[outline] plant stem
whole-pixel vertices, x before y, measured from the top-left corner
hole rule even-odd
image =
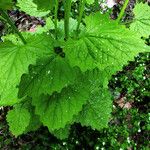
[[[125,2],[118,17],[116,21],[119,23],[123,16],[128,4],[130,0],[125,0]]]
[[[26,44],[26,42],[24,38],[17,28],[14,24],[10,17],[8,15],[6,11],[2,10],[0,10],[0,11],[2,15],[7,21],[11,26],[16,33],[17,33],[21,40],[22,40],[23,44]]]
[[[55,8],[54,17],[55,31],[55,35],[57,40],[57,27],[58,29],[57,25],[57,21],[58,11],[58,7],[59,3],[58,0],[55,0]]]
[[[84,0],[80,0],[79,7],[79,13],[78,22],[76,30],[78,32],[79,31],[80,23],[81,23],[84,11],[85,2],[87,1]]]
[[[1,16],[0,15],[0,20],[1,20],[5,22],[8,22]]]
[[[65,16],[64,20],[65,18],[64,23],[65,37],[65,40],[67,40],[69,36],[69,21],[71,9],[71,0],[66,0],[64,1],[65,5],[64,3],[65,9]]]
[[[99,10],[100,6],[99,5],[99,0],[95,0],[95,4],[96,10]]]

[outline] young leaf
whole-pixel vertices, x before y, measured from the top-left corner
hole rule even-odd
[[[100,80],[100,75],[98,71],[94,70],[95,71],[90,71],[86,72],[83,76],[80,72],[78,78],[78,79],[74,85],[66,87],[67,88],[62,89],[61,93],[52,93],[54,94],[50,96],[48,95],[41,95],[41,96],[37,98],[33,98],[33,104],[35,107],[35,111],[40,117],[40,119],[43,124],[44,125],[48,127],[50,131],[59,130],[57,129],[63,128],[72,121],[74,115],[76,115],[81,111],[82,107],[86,102],[89,98],[90,94],[94,91],[99,87],[99,83],[103,81]]]
[[[133,60],[136,55],[140,52],[144,52],[149,50],[150,48],[144,44],[144,41],[140,39],[138,35],[131,31],[127,29],[123,26],[119,25],[114,21],[109,21],[109,19],[107,15],[101,15],[100,13],[96,13],[96,14],[88,16],[85,21],[86,25],[86,31],[80,35],[79,39],[69,39],[66,43],[64,50],[66,54],[66,56],[69,60],[71,65],[80,67],[82,71],[85,71],[97,67],[100,69],[104,69],[109,66],[113,65],[115,66],[115,70],[117,71],[121,69],[123,65],[126,65],[129,61]]]
[[[148,37],[150,34],[150,6],[147,5],[149,4],[138,3],[133,10],[135,17],[133,22],[130,26],[130,29],[136,32],[141,36],[139,37],[145,36],[143,37]]]
[[[22,97],[26,95],[30,96],[34,98],[40,96],[43,92],[43,94],[47,94],[51,95],[54,92],[61,92],[62,88],[68,86],[68,85],[73,83],[76,77],[75,69],[70,67],[70,66],[67,60],[66,59],[59,56],[55,56],[53,53],[53,56],[47,58],[41,59],[43,60],[38,60],[36,66],[30,66],[29,73],[22,76],[21,82],[19,88],[19,97]]]
[[[0,71],[1,69],[0,78],[0,104],[1,106],[12,105],[18,102],[17,97],[18,90],[16,86],[19,84],[22,74],[27,72],[29,64],[33,64],[35,63],[37,58],[40,58],[49,55],[52,51],[52,39],[48,36],[44,34],[43,35],[33,36],[28,36],[28,38],[26,39],[28,43],[25,45],[15,45],[7,41],[0,44],[0,51],[1,49],[0,56]]]
[[[76,122],[80,122],[83,126],[90,126],[94,129],[101,130],[99,129],[106,128],[108,125],[108,121],[109,121],[112,109],[112,102],[110,94],[108,90],[109,89],[100,88],[100,89],[96,91],[92,94],[91,93],[90,99],[89,99],[87,104],[83,107],[83,109],[79,114],[76,119]]]
[[[31,117],[29,112],[27,108],[26,110],[25,106],[24,108],[22,104],[18,104],[14,109],[9,111],[7,115],[7,121],[9,125],[9,128],[13,135],[14,134],[16,136],[20,135],[25,131],[27,126],[29,125],[30,121],[30,117]]]
[[[20,10],[25,12],[26,13],[31,16],[40,17],[46,16],[50,11],[48,10],[38,9],[37,3],[36,5],[33,1],[34,0],[18,0],[17,6],[20,7]]]

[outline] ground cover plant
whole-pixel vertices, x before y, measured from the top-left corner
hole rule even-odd
[[[121,24],[121,20],[124,14],[128,1],[126,1],[116,21],[110,20],[109,15],[97,12],[85,15],[84,10],[84,5],[94,3],[94,1],[79,1],[78,13],[77,18],[71,18],[71,5],[73,1],[63,1],[64,15],[64,19],[58,19],[58,11],[59,1],[51,1],[51,5],[45,0],[41,5],[40,1],[30,1],[18,0],[16,6],[30,15],[42,17],[47,15],[47,23],[43,28],[39,27],[36,32],[32,33],[26,32],[19,32],[8,16],[6,10],[13,6],[11,1],[3,1],[0,5],[2,18],[11,25],[16,34],[6,35],[0,45],[0,71],[1,69],[0,82],[1,87],[0,94],[0,106],[13,106],[13,109],[8,112],[7,120],[10,127],[10,131],[16,136],[38,129],[42,125],[47,126],[50,132],[61,139],[66,138],[69,133],[70,125],[74,123],[80,123],[84,126],[90,126],[94,129],[100,130],[107,127],[112,108],[112,104],[111,95],[108,88],[108,83],[112,75],[121,70],[124,65],[128,64],[128,61],[132,61],[139,52],[148,52],[149,48],[141,37],[147,37],[149,33],[150,10],[148,5],[143,3],[137,4],[134,10],[135,17],[129,28]]]

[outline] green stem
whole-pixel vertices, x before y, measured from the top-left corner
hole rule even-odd
[[[65,18],[64,23],[65,37],[65,40],[67,40],[69,36],[69,21],[71,9],[71,0],[66,0],[64,1],[65,5],[64,3],[65,9],[65,16],[64,20]]]
[[[125,2],[118,17],[116,21],[119,23],[123,16],[128,4],[130,0],[125,0]]]
[[[0,11],[2,15],[7,21],[11,26],[13,29],[18,35],[24,44],[26,44],[26,42],[24,38],[17,28],[14,24],[10,17],[8,15],[6,11],[2,10],[0,10]]]
[[[58,31],[57,27],[58,29],[58,23],[57,25],[58,21],[57,23],[58,10],[58,4],[59,4],[58,0],[55,0],[55,7],[54,18],[55,32],[56,40],[57,38],[57,29]]]
[[[95,4],[96,10],[99,10],[100,6],[99,4],[99,0],[95,0]]]
[[[5,22],[8,22],[1,16],[0,15],[0,20],[1,20]]]
[[[86,0],[80,0],[79,7],[79,13],[78,22],[76,30],[78,33],[79,29],[82,19],[84,11],[84,7],[86,2]]]

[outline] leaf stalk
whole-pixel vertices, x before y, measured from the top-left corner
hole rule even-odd
[[[54,14],[54,18],[55,32],[55,36],[57,40],[57,36],[58,24],[57,18],[58,16],[58,7],[59,3],[58,0],[55,0],[55,7]]]
[[[14,24],[14,23],[11,18],[10,18],[5,10],[0,10],[1,14],[2,14],[3,18],[5,18],[10,25],[16,33],[20,38],[22,40],[23,44],[26,44],[27,43],[23,36],[19,31],[18,29]]]
[[[76,30],[78,33],[82,19],[84,11],[84,7],[86,2],[86,0],[80,0],[79,7],[79,11],[78,22]]]
[[[118,22],[116,23],[119,23],[123,16],[127,7],[130,0],[125,0],[125,2],[121,10],[121,12],[120,12],[118,17],[116,21]]]
[[[65,9],[65,13],[64,24],[65,36],[65,40],[67,40],[69,36],[69,21],[71,9],[71,0],[65,0],[64,3]]]

